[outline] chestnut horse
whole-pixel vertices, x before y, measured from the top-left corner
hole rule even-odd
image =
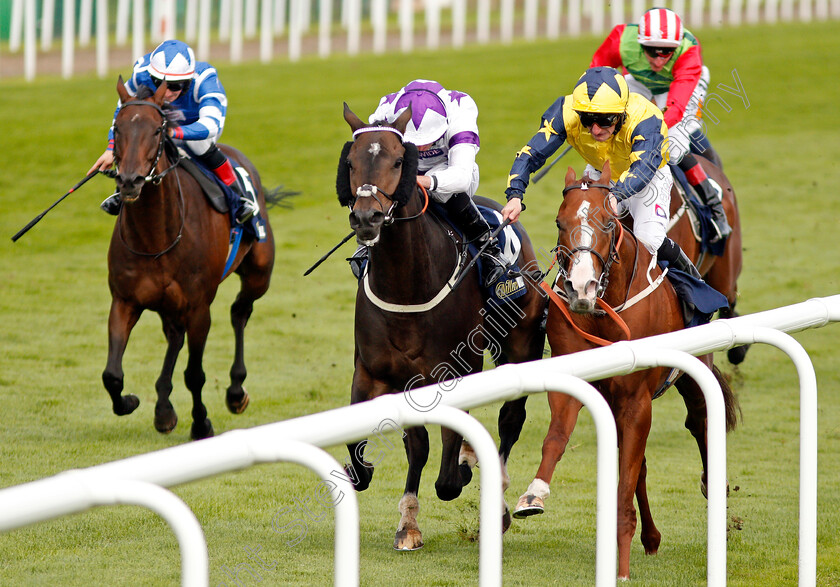
[[[337,189],[340,203],[350,208],[350,224],[359,243],[369,247],[369,262],[357,294],[355,316],[355,366],[350,403],[358,403],[386,394],[409,391],[406,397],[411,404],[410,389],[465,376],[482,370],[485,347],[497,349],[496,364],[541,359],[545,338],[541,326],[546,302],[540,290],[530,285],[523,296],[493,310],[486,307],[475,266],[454,290],[450,286],[461,269],[465,258],[460,251],[461,239],[428,208],[428,195],[416,185],[418,149],[401,138],[411,114],[410,108],[392,124],[365,125],[345,104],[343,116],[354,132],[355,141],[346,143],[339,162]],[[416,517],[420,505],[417,497],[422,470],[429,455],[429,438],[425,427],[408,428],[403,439],[409,464],[404,493],[399,504],[401,515],[394,542],[395,550],[414,550],[424,545]],[[474,453],[455,431],[441,429],[443,448],[439,475],[435,487],[440,500],[453,500],[471,479]],[[499,415],[500,455],[506,487],[509,482],[505,466],[525,419],[525,397],[504,404]],[[362,453],[367,441],[348,445],[351,463],[346,469],[358,491],[368,488],[375,468]],[[522,244],[519,267],[537,267],[534,250],[522,226],[516,225]],[[435,406],[410,404],[425,412]],[[509,513],[505,506],[504,528],[510,525]],[[492,201],[481,198],[481,203],[488,206]]]
[[[629,230],[624,228],[605,207],[610,187],[576,179],[570,167],[565,179],[564,198],[557,215],[559,275],[554,287],[567,297],[549,305],[547,331],[552,357],[594,348],[600,344],[627,339],[626,324],[631,338],[641,338],[682,329],[685,324],[677,293],[667,279],[637,303],[630,305],[625,302],[648,287],[649,279],[654,280],[662,273],[657,266],[648,273],[652,257]],[[657,553],[661,536],[651,518],[646,492],[645,448],[652,417],[652,398],[665,381],[671,369],[658,367],[592,383],[606,399],[616,420],[619,450],[618,522],[619,578],[629,578],[630,545],[636,528],[636,513],[632,503],[635,492],[642,515],[642,542],[647,554]],[[551,415],[550,426],[543,445],[541,462],[535,478],[517,505],[514,516],[521,517],[542,513],[555,467],[564,453],[582,405],[579,401],[563,393],[549,392],[548,396]],[[706,408],[701,389],[690,377],[682,376],[675,383],[689,411],[685,424],[698,443],[703,465],[703,484],[706,478]],[[737,407],[735,396],[708,354],[699,358],[713,371],[724,392],[728,430],[736,423]],[[612,309],[624,306],[617,317],[610,317]],[[611,177],[608,163],[601,177]],[[593,341],[582,333],[602,340]]]
[[[717,165],[700,155],[695,156],[709,177],[719,184],[723,193],[722,204],[732,231],[724,245],[723,254],[719,256],[703,251],[692,227],[692,221],[688,212],[689,207],[679,190],[675,181],[671,194],[671,217],[668,234],[683,250],[696,266],[706,282],[724,295],[729,303],[729,307],[721,309],[719,313],[721,318],[731,318],[739,315],[735,310],[737,299],[737,281],[742,268],[742,235],[736,195],[727,177]],[[749,345],[743,345],[728,350],[727,357],[732,364],[740,364],[745,358]]]
[[[133,394],[122,395],[124,384],[122,358],[132,329],[145,309],[159,313],[168,345],[162,369],[155,385],[157,393],[154,426],[161,434],[173,431],[178,419],[169,398],[172,388],[172,377],[178,355],[187,337],[189,360],[183,376],[193,399],[191,437],[198,440],[215,434],[200,395],[205,381],[202,360],[211,320],[210,307],[222,280],[229,248],[230,217],[213,209],[196,180],[172,161],[165,147],[168,124],[163,108],[166,83],[145,99],[132,98],[127,92],[120,77],[117,87],[122,106],[114,122],[116,181],[123,204],[114,228],[108,255],[109,282],[112,298],[109,319],[109,346],[107,364],[102,376],[116,415],[128,415],[138,407],[139,399]],[[266,211],[266,198],[256,170],[244,156],[229,147],[221,148],[243,165],[258,196],[267,236],[262,243],[244,235],[230,270],[240,276],[241,288],[230,310],[235,337],[235,357],[230,371],[231,383],[226,392],[226,404],[233,414],[243,412],[250,399],[242,384],[247,374],[244,362],[244,330],[255,303],[268,289],[274,260],[274,242]]]

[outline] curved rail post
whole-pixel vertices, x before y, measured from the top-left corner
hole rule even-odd
[[[714,375],[699,359],[685,352],[637,343],[631,347],[636,360],[635,366],[646,368],[660,366],[680,369],[697,382],[705,398],[707,410],[707,465],[708,469],[707,490],[708,497],[707,516],[707,583],[711,586],[726,586],[726,540],[726,438],[725,407],[721,388]],[[616,345],[629,345],[629,343],[621,342]]]
[[[799,515],[799,586],[816,586],[817,528],[817,486],[818,476],[817,469],[818,419],[817,384],[815,370],[807,352],[793,337],[776,329],[764,327],[740,327],[736,325],[728,324],[732,330],[737,343],[765,343],[776,347],[788,355],[792,360],[797,371],[800,389],[800,448]]]
[[[282,461],[305,466],[314,472],[326,483],[333,483],[331,472],[344,470],[335,458],[321,448],[292,438],[278,439],[276,435],[270,436],[243,430],[234,430],[225,435],[233,441],[244,443],[256,462],[266,463]],[[335,527],[334,550],[335,555],[334,576],[334,585],[344,587],[358,587],[360,574],[360,541],[358,501],[355,489],[348,480],[346,491],[341,491],[335,506]]]
[[[62,481],[62,498],[60,502],[53,500],[44,502],[42,511],[33,516],[11,520],[0,520],[0,530],[8,530],[40,521],[48,520],[65,514],[81,512],[96,506],[115,505],[121,504],[142,506],[160,515],[174,531],[180,548],[182,565],[181,580],[182,587],[206,587],[209,582],[209,561],[205,538],[200,524],[190,508],[172,492],[155,484],[143,481],[115,478],[83,470],[73,469],[57,475]]]

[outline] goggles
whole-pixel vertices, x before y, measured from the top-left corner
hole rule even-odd
[[[191,81],[190,78],[186,80],[172,81],[166,81],[167,89],[171,91],[178,92],[182,92],[188,89]],[[152,75],[152,80],[155,86],[155,88],[159,88],[163,80],[157,78]]]
[[[645,46],[643,45],[642,47],[645,53],[652,58],[666,57],[670,57],[675,52],[675,48],[669,47],[659,47]]]
[[[595,124],[602,128],[608,128],[618,123],[622,114],[589,113],[585,112],[578,112],[582,126],[590,128]]]

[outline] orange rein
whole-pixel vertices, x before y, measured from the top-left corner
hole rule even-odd
[[[558,308],[566,318],[575,331],[589,341],[601,346],[607,346],[616,342],[604,339],[586,332],[579,327],[575,323],[565,302],[553,289],[550,285],[543,281],[539,285],[547,294],[549,298]],[[607,315],[611,317],[624,333],[629,341],[632,337],[629,328],[621,317],[599,296],[596,300],[596,304],[602,308]],[[624,231],[622,222],[618,221],[619,233],[616,246],[616,252],[619,250],[624,236]],[[547,275],[558,260],[558,255],[556,251],[554,257],[550,266],[546,272]]]
[[[425,199],[424,205],[419,215],[421,215],[425,213],[428,207],[429,203],[429,195],[425,187],[421,185],[418,177],[417,185],[420,189],[424,195]]]

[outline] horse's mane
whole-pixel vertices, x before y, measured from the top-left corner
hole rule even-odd
[[[154,95],[155,92],[152,89],[145,85],[140,85],[136,94],[134,98],[138,100],[144,100]]]
[[[412,143],[402,143],[405,150],[400,180],[393,196],[396,203],[400,206],[406,205],[415,192],[417,171],[419,162],[419,154],[416,146]],[[347,163],[347,158],[354,142],[349,140],[343,147],[338,165],[336,184],[336,189],[339,201],[342,206],[351,206],[354,200],[349,179],[349,167]],[[380,125],[374,122],[374,126]]]

